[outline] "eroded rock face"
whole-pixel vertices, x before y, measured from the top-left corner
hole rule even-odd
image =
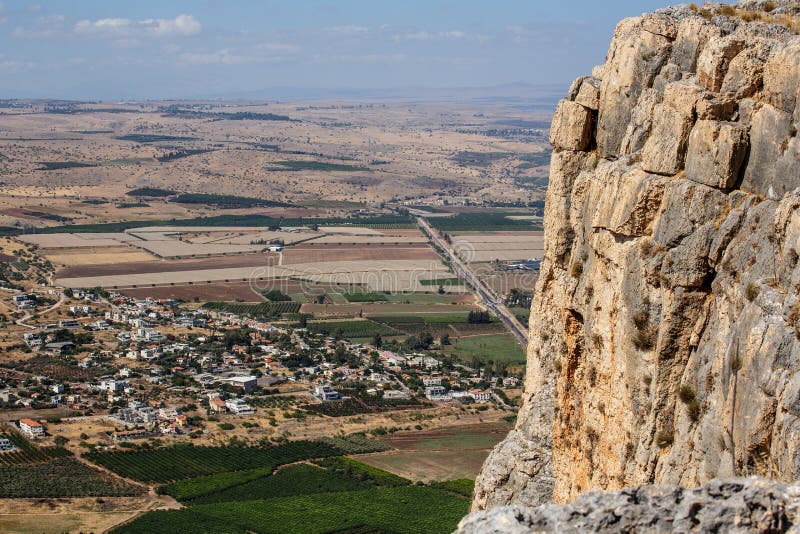
[[[477,482],[473,509],[512,504],[532,506],[550,502],[569,502],[587,491],[616,489],[655,483],[695,487],[716,478],[755,474],[790,480],[800,479],[800,267],[800,96],[800,38],[782,27],[721,16],[706,19],[684,5],[619,23],[604,66],[575,81],[552,121],[554,150],[545,214],[545,253],[532,307],[524,404],[514,432],[490,455]]]
[[[484,534],[546,532],[565,534],[637,532],[661,533],[684,532],[768,533],[797,532],[797,510],[800,499],[800,488],[758,479],[740,479],[716,480],[694,491],[675,486],[647,486],[609,494],[591,493],[582,496],[570,505],[547,504],[534,508],[519,506],[503,506],[470,515],[460,523],[458,532],[462,534]]]

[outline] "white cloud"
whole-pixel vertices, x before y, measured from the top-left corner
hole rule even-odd
[[[38,66],[37,63],[30,61],[22,61],[9,58],[3,54],[0,54],[0,72],[11,73],[15,73],[24,70],[29,70],[34,69]]]
[[[264,54],[259,54],[243,53],[234,49],[227,48],[212,52],[194,53],[186,53],[179,56],[180,63],[190,65],[236,65],[262,63],[269,63],[289,60],[293,58],[292,53],[298,51],[300,47],[294,47],[290,44],[283,47],[271,45],[266,45],[273,48],[265,48],[263,45],[255,48],[272,52],[282,52],[279,54],[272,53]]]
[[[147,27],[147,31],[152,34],[159,37],[168,36],[189,36],[197,34],[202,30],[202,26],[198,20],[191,15],[182,14],[173,19],[148,19],[140,22]]]
[[[173,19],[157,19],[153,18],[136,21],[124,18],[108,18],[93,20],[81,20],[74,25],[74,33],[82,35],[90,35],[114,37],[125,37],[146,36],[159,37],[190,36],[199,33],[202,29],[201,23],[191,15],[179,15]]]
[[[121,34],[128,31],[131,25],[131,20],[122,18],[106,18],[93,21],[87,20],[82,20],[77,23],[74,28],[75,32],[80,34],[101,33],[114,33]]]
[[[314,55],[313,62],[318,64],[337,63],[377,64],[394,64],[406,61],[408,58],[405,54],[399,53],[393,54],[348,54],[326,55]]]
[[[26,38],[48,38],[60,35],[64,31],[66,19],[63,15],[50,15],[36,18],[32,27],[16,27],[11,34],[15,37]]]
[[[347,36],[356,36],[365,35],[370,32],[369,28],[361,26],[351,25],[346,25],[342,26],[338,26],[327,28],[328,32],[333,34]]]
[[[290,54],[299,52],[301,48],[297,45],[285,43],[262,43],[255,46],[255,49],[269,52],[288,53]]]
[[[466,39],[468,35],[464,32],[459,30],[452,30],[448,31],[436,32],[418,31],[414,31],[396,34],[392,36],[392,41],[423,41],[446,40],[455,40]]]

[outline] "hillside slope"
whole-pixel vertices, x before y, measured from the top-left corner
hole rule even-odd
[[[504,504],[535,505],[551,501],[568,503],[581,493],[655,483],[696,487],[714,478],[756,474],[788,480],[800,479],[800,264],[800,137],[800,37],[793,34],[800,25],[795,2],[749,2],[707,9],[676,7],[622,21],[615,31],[605,65],[575,82],[557,110],[552,127],[553,154],[545,220],[545,254],[532,308],[525,399],[515,430],[490,454],[478,481],[472,509]]]

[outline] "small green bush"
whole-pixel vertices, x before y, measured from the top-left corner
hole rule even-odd
[[[696,399],[696,395],[693,389],[687,385],[682,385],[679,389],[678,394],[679,398],[684,404],[688,404]]]
[[[751,302],[757,298],[759,294],[760,290],[757,284],[752,282],[747,285],[745,292],[745,296],[747,300]]]
[[[673,433],[665,431],[659,431],[656,435],[656,443],[658,447],[663,449],[672,445],[674,441],[674,437]]]

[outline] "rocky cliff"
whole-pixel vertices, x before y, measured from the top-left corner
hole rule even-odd
[[[555,112],[551,132],[553,153],[545,219],[545,253],[532,307],[524,404],[514,430],[490,455],[478,480],[472,509],[511,504],[530,506],[552,501],[563,504],[590,490],[611,490],[654,483],[696,487],[714,478],[756,474],[786,480],[800,479],[800,266],[797,259],[800,248],[800,45],[798,3],[749,1],[732,6],[680,6],[622,21],[617,27],[604,65],[575,82]]]
[[[546,504],[533,509],[517,506],[502,506],[473,514],[464,519],[459,526],[459,534],[480,534],[546,532],[566,534],[637,532],[659,533],[714,532],[734,533],[757,532],[771,533],[786,532],[799,532],[800,512],[800,487],[760,480],[759,479],[717,479],[698,489],[687,490],[677,486],[648,486],[611,493],[590,493],[582,495],[569,505]]]

